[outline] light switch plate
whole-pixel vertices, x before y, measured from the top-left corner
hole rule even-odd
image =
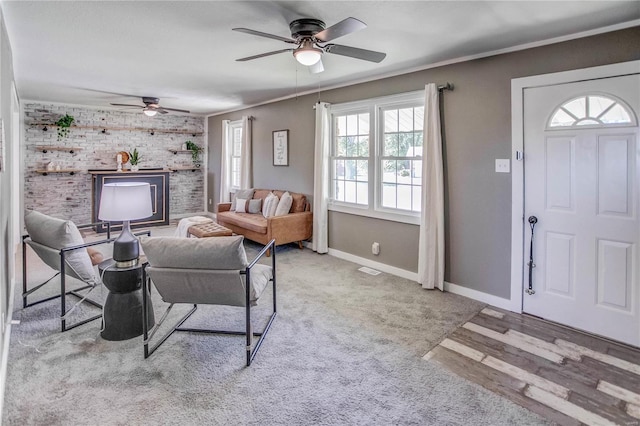
[[[500,173],[509,173],[510,171],[510,160],[508,159],[496,159],[495,162],[495,172]]]

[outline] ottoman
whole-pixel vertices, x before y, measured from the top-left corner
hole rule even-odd
[[[188,236],[193,236],[197,238],[211,237],[226,236],[233,236],[233,231],[215,222],[211,222],[202,224],[193,225],[188,228]]]

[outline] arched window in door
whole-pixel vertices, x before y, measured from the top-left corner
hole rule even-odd
[[[598,93],[578,96],[565,102],[555,109],[550,118],[547,124],[547,128],[556,130],[575,127],[604,127],[635,126],[637,122],[635,115],[631,109],[622,101],[612,96]]]

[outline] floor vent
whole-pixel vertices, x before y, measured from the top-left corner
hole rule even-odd
[[[381,272],[371,268],[365,267],[364,266],[358,269],[358,270],[362,272],[366,273],[370,275],[379,275]]]

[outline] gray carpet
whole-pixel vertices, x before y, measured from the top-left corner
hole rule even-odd
[[[398,424],[441,425],[471,425],[547,424],[536,415],[421,358],[447,334],[481,310],[482,304],[460,296],[422,289],[415,283],[386,274],[371,276],[358,271],[359,265],[289,246],[277,249],[279,313],[251,367],[245,367],[244,337],[175,333],[150,359],[143,360],[141,337],[121,342],[105,341],[99,337],[99,320],[62,334],[58,330],[57,301],[22,310],[17,296],[14,317],[22,322],[12,329],[3,418],[4,425],[44,424],[49,425],[151,425],[232,424],[296,425],[307,424],[340,425]],[[244,310],[236,308],[202,307],[187,324],[242,329]],[[269,307],[270,292],[259,306],[258,329]],[[45,267],[30,271],[29,281],[48,275]],[[154,295],[157,318],[166,305]],[[256,253],[260,246],[247,242],[247,253]],[[172,311],[173,319],[181,314]],[[86,313],[84,306],[77,314]]]

